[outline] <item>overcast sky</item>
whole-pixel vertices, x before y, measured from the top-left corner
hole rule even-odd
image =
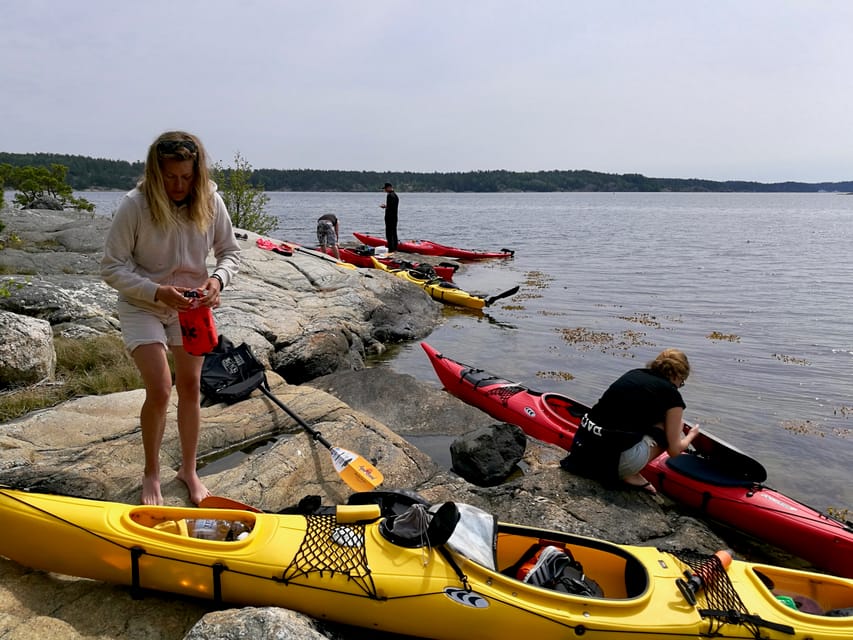
[[[213,159],[229,165],[237,151],[254,167],[430,172],[434,171],[583,169],[661,177],[819,182],[853,180],[853,3],[848,0],[584,0],[267,0],[0,0],[0,151],[47,152],[141,161],[151,141],[163,130],[182,129],[198,134]]]

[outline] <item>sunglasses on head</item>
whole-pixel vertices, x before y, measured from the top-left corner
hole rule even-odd
[[[183,155],[183,152],[188,152],[193,155],[196,155],[198,151],[197,146],[192,140],[167,140],[157,143],[157,150],[160,155]]]

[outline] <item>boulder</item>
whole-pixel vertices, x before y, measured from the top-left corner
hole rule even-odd
[[[450,447],[453,470],[471,483],[483,487],[494,486],[501,483],[512,473],[516,471],[526,449],[527,437],[519,427],[506,423],[498,423],[488,427],[482,427],[455,440]]]
[[[50,196],[40,196],[35,198],[29,203],[28,208],[35,209],[63,211],[64,207],[63,203],[57,198]]]
[[[42,380],[52,380],[55,374],[56,354],[53,344],[53,336],[50,324],[44,320],[20,315],[0,310],[0,333],[3,337],[0,347],[0,388],[36,383]]]
[[[193,626],[184,638],[188,640],[224,640],[273,638],[283,640],[326,640],[327,636],[318,631],[316,622],[304,615],[284,609],[272,607],[257,608],[252,607],[237,609],[231,609],[209,613]]]

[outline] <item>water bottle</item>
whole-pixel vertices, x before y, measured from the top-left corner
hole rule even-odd
[[[201,356],[213,350],[218,345],[218,337],[211,308],[204,306],[195,306],[187,310],[178,313],[184,349],[191,355]],[[184,292],[184,296],[190,298],[199,298],[199,292],[192,290]]]
[[[226,541],[231,527],[231,522],[226,520],[206,519],[187,519],[188,535],[197,539]]]
[[[211,519],[187,519],[187,523],[188,535],[195,538],[207,540],[226,541],[238,541],[242,540],[250,534],[251,528],[245,523],[239,520],[235,521]]]

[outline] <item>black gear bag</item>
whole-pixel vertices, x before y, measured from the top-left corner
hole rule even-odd
[[[224,402],[230,404],[238,402],[246,398],[256,389],[267,384],[264,367],[256,358],[249,347],[245,342],[235,347],[229,339],[221,334],[216,348],[205,355],[202,367],[200,387],[204,397],[212,403]]]

